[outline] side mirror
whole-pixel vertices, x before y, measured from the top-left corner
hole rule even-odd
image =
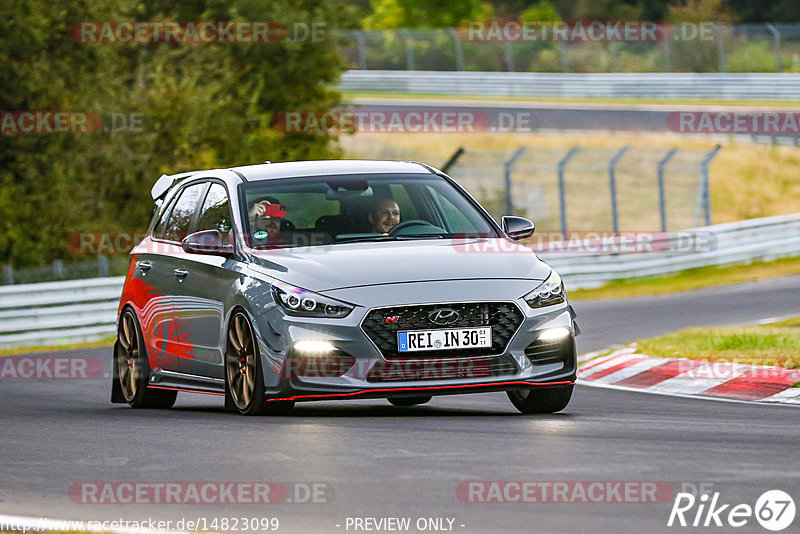
[[[182,240],[182,247],[185,252],[195,254],[224,256],[229,257],[234,254],[234,249],[232,245],[222,245],[222,234],[217,230],[207,230],[190,234]]]
[[[502,229],[511,239],[518,240],[524,239],[529,237],[534,234],[535,227],[534,223],[527,219],[515,216],[504,216],[502,219]]]

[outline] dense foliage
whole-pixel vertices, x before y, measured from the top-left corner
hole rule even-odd
[[[339,156],[338,148],[324,135],[285,135],[270,126],[273,115],[282,110],[328,110],[339,102],[334,88],[342,67],[330,29],[358,22],[347,2],[304,0],[217,0],[195,1],[74,0],[65,3],[46,0],[5,0],[0,6],[0,111],[93,111],[106,117],[104,125],[123,130],[92,133],[0,134],[0,263],[23,265],[40,263],[59,258],[71,259],[66,244],[68,236],[76,232],[136,232],[147,226],[151,210],[150,187],[161,173],[262,162]],[[118,21],[278,21],[291,32],[295,23],[323,22],[324,40],[285,39],[270,43],[75,43],[67,33],[75,21]]]

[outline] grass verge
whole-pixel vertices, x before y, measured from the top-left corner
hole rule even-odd
[[[29,346],[0,350],[0,357],[36,353],[61,351],[99,348],[108,347],[112,347],[115,341],[115,337],[111,337],[92,342],[73,344],[42,346]]]
[[[768,262],[760,261],[745,265],[734,265],[721,267],[713,266],[691,269],[667,276],[616,280],[596,289],[581,289],[569,291],[570,300],[580,300],[606,298],[621,298],[650,295],[668,294],[751,281],[772,277],[800,273],[800,256],[773,260]]]
[[[637,342],[639,352],[650,356],[667,358],[678,357],[714,361],[776,366],[792,369],[800,369],[800,317],[770,324],[737,328],[691,328]]]

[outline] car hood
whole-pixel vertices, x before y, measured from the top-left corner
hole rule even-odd
[[[321,291],[373,285],[423,281],[476,279],[508,279],[545,280],[551,269],[528,248],[508,239],[498,238],[436,239],[340,244],[329,246],[305,247],[301,249],[279,249],[256,251],[253,255],[253,262],[265,270],[269,276],[309,290]]]

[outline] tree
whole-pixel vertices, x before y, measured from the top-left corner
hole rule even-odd
[[[335,28],[356,25],[356,11],[342,0],[276,0],[267,4],[253,0],[168,2],[164,0],[74,0],[67,5],[56,5],[44,0],[7,0],[0,4],[0,29],[5,37],[0,43],[0,110],[53,110],[90,111],[126,119],[142,118],[139,130],[88,134],[0,134],[0,263],[33,264],[68,257],[67,237],[74,232],[142,231],[151,214],[150,186],[161,173],[274,161],[336,157],[341,154],[332,137],[318,134],[285,134],[270,125],[276,112],[291,110],[327,110],[339,104],[339,95],[333,88],[343,67],[337,50]],[[76,21],[276,21],[287,27],[288,37],[278,42],[222,44],[148,43],[90,44],[70,41],[69,26]],[[322,23],[322,40],[303,39],[298,29],[313,22]]]

